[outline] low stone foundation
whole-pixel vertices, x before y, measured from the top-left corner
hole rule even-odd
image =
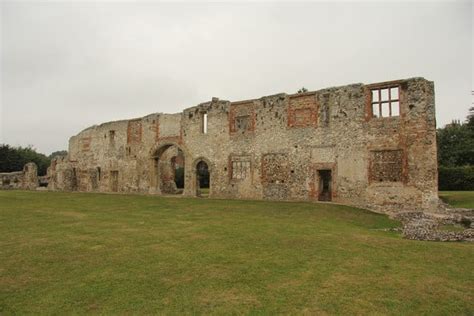
[[[39,179],[37,173],[37,167],[35,163],[31,162],[25,165],[22,171],[13,172],[5,173],[0,173],[0,189],[5,190],[12,189],[16,189],[35,190],[40,185]],[[47,177],[42,181],[46,181],[47,186]]]
[[[19,172],[0,173],[0,189],[4,190],[13,189],[21,189],[23,180],[23,172],[21,171],[17,171]]]
[[[450,209],[443,213],[404,212],[396,214],[394,218],[401,221],[403,225],[402,233],[404,238],[415,240],[442,241],[474,241],[474,210],[468,209]],[[455,230],[444,230],[441,228],[445,225],[452,225],[453,228],[458,228]]]

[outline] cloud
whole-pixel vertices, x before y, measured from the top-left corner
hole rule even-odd
[[[283,92],[293,92],[303,86],[312,90],[357,82],[367,83],[419,76],[435,81],[438,123],[444,124],[455,118],[464,118],[470,103],[472,57],[472,4],[465,2],[358,3],[248,3],[240,4],[220,3],[174,4],[170,3],[64,2],[1,2],[2,51],[2,97],[1,126],[3,141],[16,145],[32,144],[45,153],[67,148],[67,139],[89,125],[112,120],[142,116],[154,112],[177,112],[216,96],[223,99],[238,100]]]

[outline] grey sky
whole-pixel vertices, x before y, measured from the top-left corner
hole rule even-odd
[[[473,9],[470,1],[424,2],[381,3],[371,2],[329,3],[247,3],[241,4],[219,3],[189,3],[41,2],[1,2],[1,81],[0,142],[24,146],[31,144],[44,154],[67,148],[68,138],[91,125],[108,121],[142,116],[154,112],[173,113],[209,100],[214,96],[229,100],[239,100],[282,92],[295,93],[302,85],[311,90],[359,82],[369,83],[420,76],[435,81],[438,127],[456,119],[464,119],[471,103],[473,64]]]

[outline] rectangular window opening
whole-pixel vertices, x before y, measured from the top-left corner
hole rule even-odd
[[[232,161],[232,177],[230,178],[234,179],[239,180],[248,178],[250,175],[250,161],[246,161],[236,160],[237,161]]]
[[[374,103],[373,105],[372,103],[372,111],[373,117],[380,117],[379,109],[379,105],[378,103]]]
[[[393,87],[376,88],[371,90],[371,103],[372,117],[376,118],[385,117],[391,117],[400,116],[400,95],[399,86]]]
[[[208,113],[203,113],[202,120],[202,132],[203,134],[207,134],[208,130]]]

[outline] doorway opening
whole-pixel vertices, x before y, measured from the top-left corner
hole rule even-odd
[[[171,144],[163,146],[156,151],[154,155],[154,172],[156,179],[156,185],[160,190],[161,193],[166,194],[183,194],[185,183],[185,157],[183,151],[176,145]]]
[[[332,179],[331,170],[318,170],[319,185],[319,189],[318,200],[321,201],[331,201],[332,199]]]
[[[209,196],[210,184],[210,178],[209,167],[207,163],[206,162],[201,160],[196,166],[196,195],[199,197],[207,197]]]

